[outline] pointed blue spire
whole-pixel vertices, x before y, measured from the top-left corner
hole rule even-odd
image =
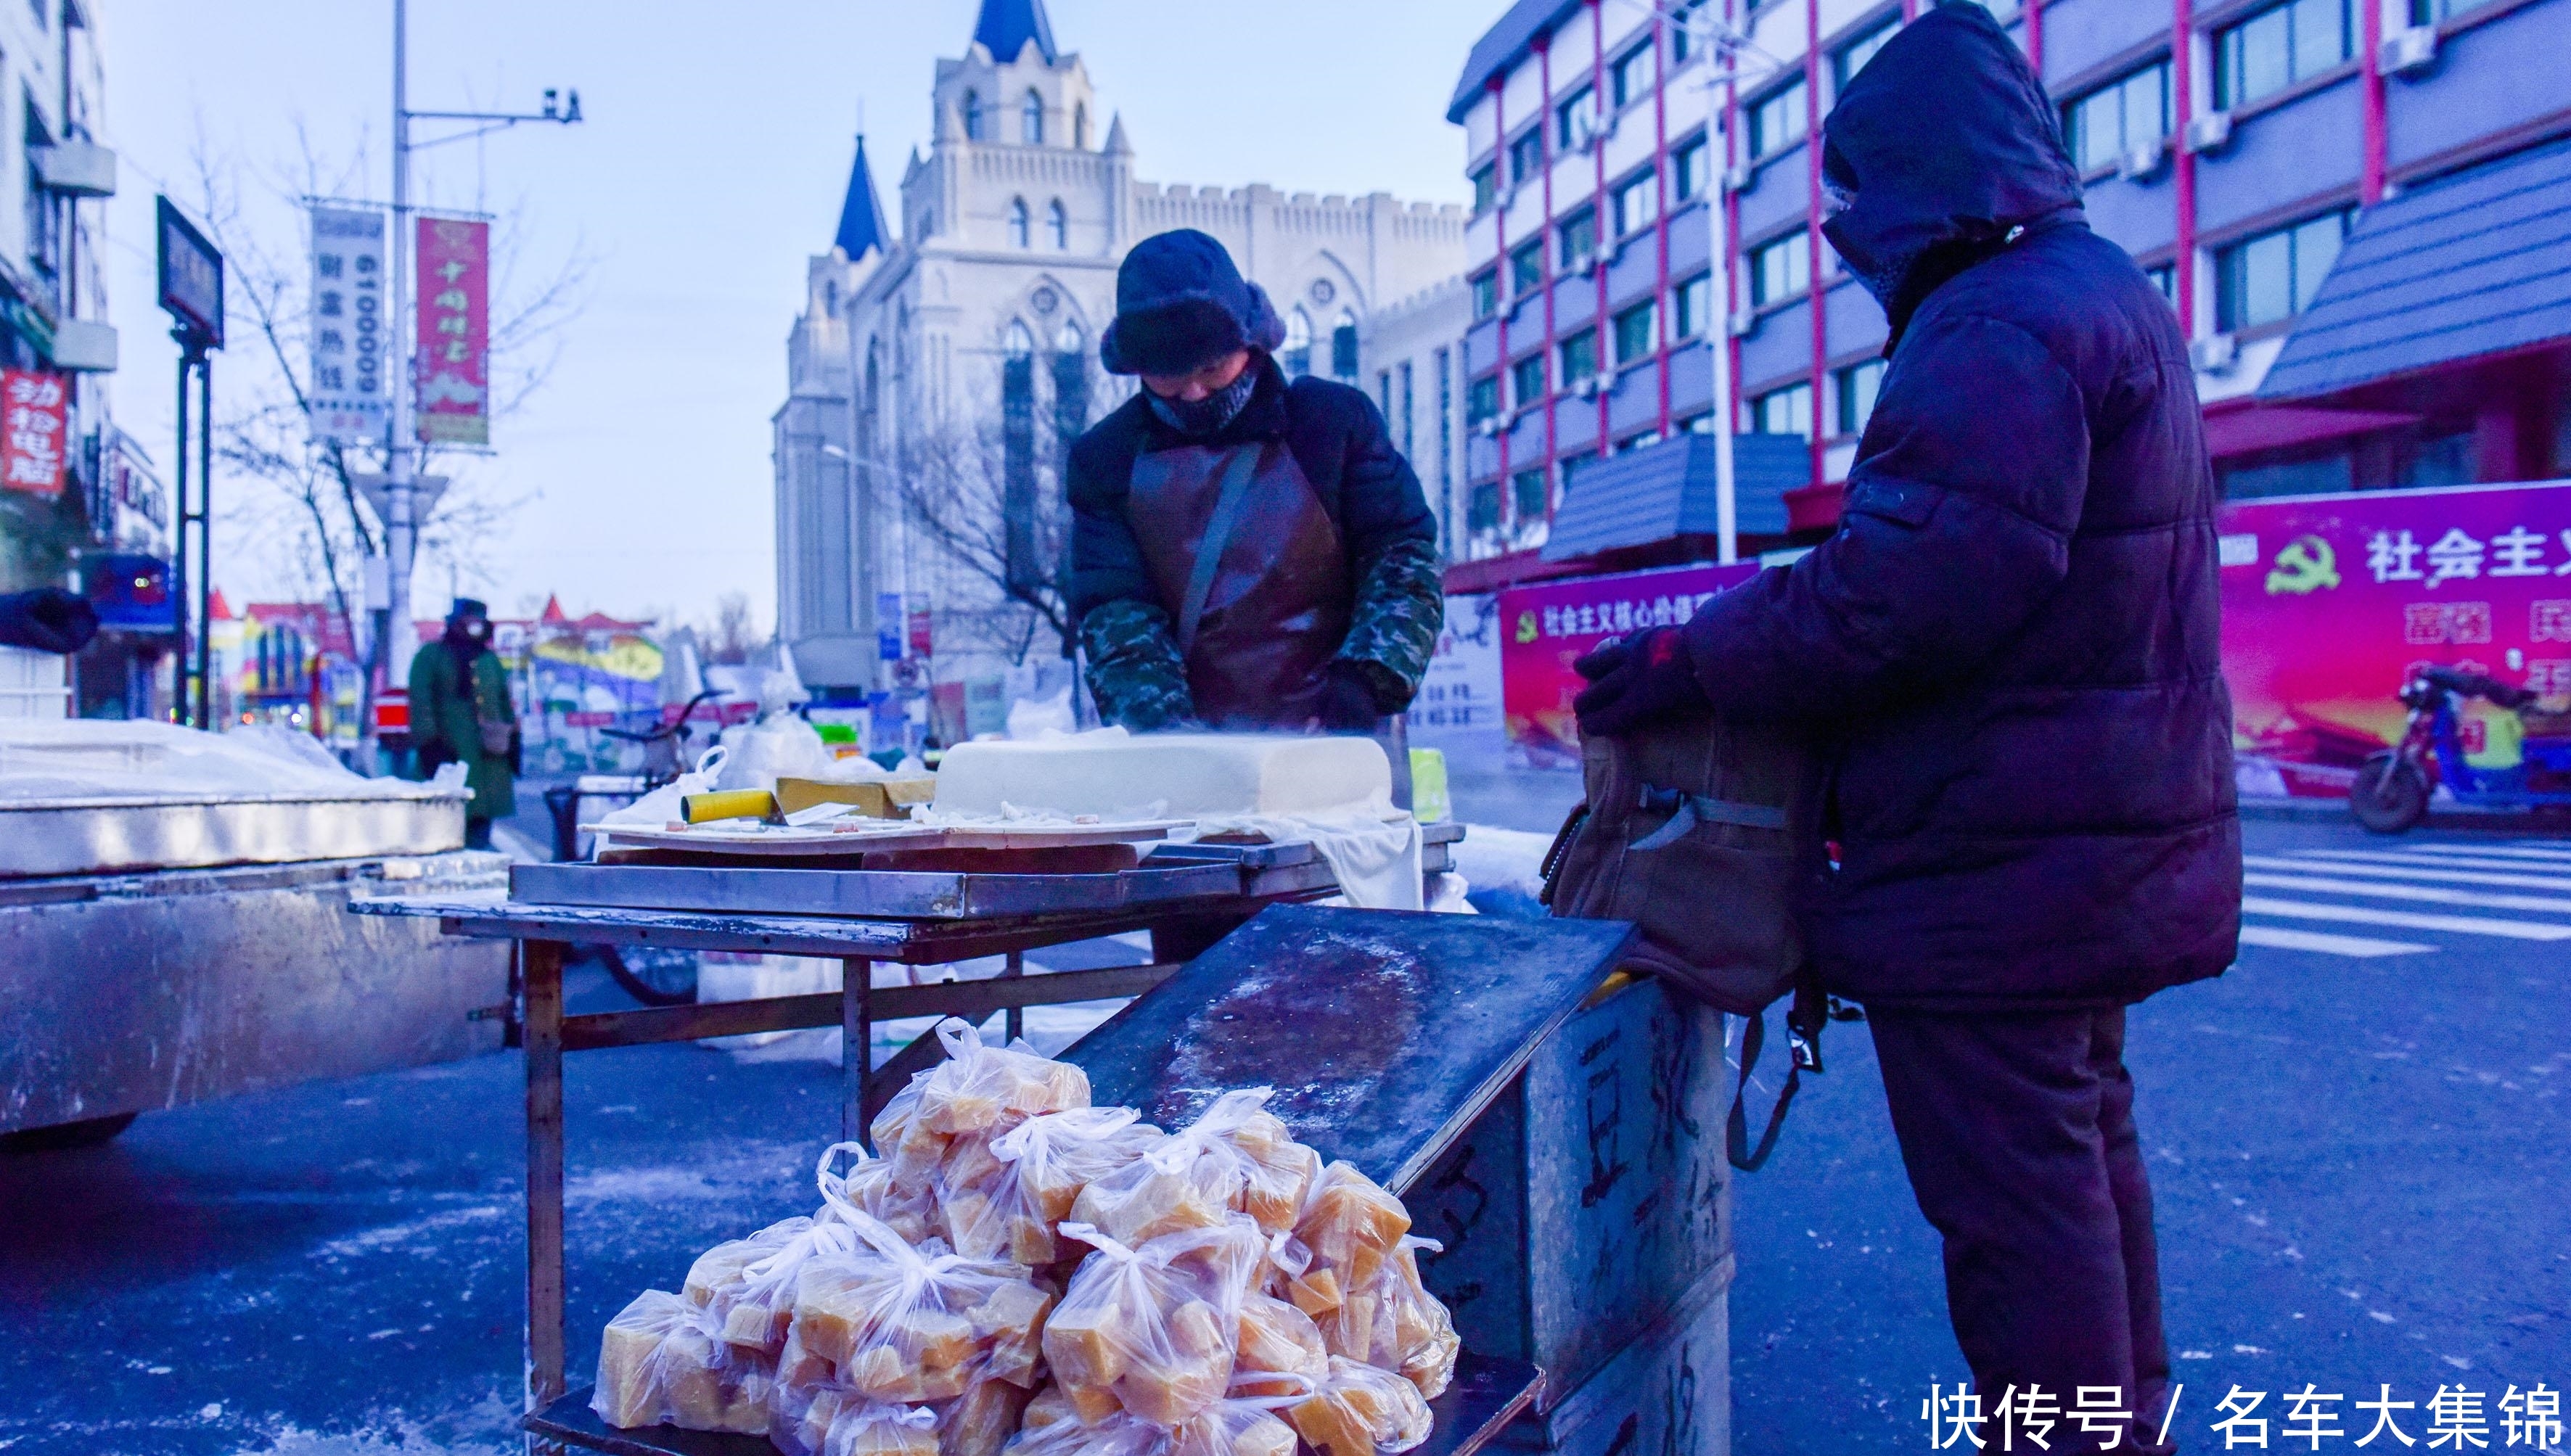
[[[1042,0],[983,0],[973,39],[985,47],[996,62],[1004,64],[1015,61],[1027,42],[1032,38],[1046,64],[1053,65],[1060,60]]]
[[[841,213],[833,241],[852,262],[884,244],[882,216],[865,150],[863,137],[860,133]]]

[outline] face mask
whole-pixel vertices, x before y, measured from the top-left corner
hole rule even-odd
[[[1247,366],[1230,385],[1195,401],[1169,399],[1147,388],[1144,392],[1152,410],[1167,425],[1185,435],[1202,436],[1213,434],[1228,425],[1246,406],[1255,388],[1259,371],[1255,362]]]

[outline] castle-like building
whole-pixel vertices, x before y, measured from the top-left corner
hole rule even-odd
[[[805,305],[788,338],[789,396],[774,418],[779,630],[806,685],[839,702],[894,688],[969,683],[976,722],[1008,699],[989,682],[1062,655],[1052,586],[1064,552],[1059,466],[1065,445],[1134,387],[1100,370],[1096,342],[1114,309],[1115,270],[1130,245],[1161,231],[1193,227],[1219,238],[1288,323],[1284,366],[1363,383],[1358,339],[1372,313],[1461,271],[1464,210],[1368,197],[1288,195],[1259,184],[1230,190],[1142,183],[1122,120],[1103,111],[1080,57],[1057,47],[1041,0],[983,0],[965,56],[936,63],[933,144],[903,166],[896,219],[881,207],[861,136],[832,248],[809,261]]]

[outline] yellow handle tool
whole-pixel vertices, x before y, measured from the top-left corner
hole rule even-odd
[[[681,800],[684,821],[691,824],[738,818],[768,819],[778,815],[775,797],[768,790],[732,790],[686,795]]]

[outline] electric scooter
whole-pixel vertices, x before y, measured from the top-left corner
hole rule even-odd
[[[2435,665],[2418,669],[2397,695],[2409,714],[2400,743],[2369,756],[2358,770],[2348,797],[2351,815],[2369,831],[2387,834],[2402,833],[2425,819],[2433,791],[2441,783],[2457,801],[2468,805],[2528,809],[2571,807],[2571,722],[2560,715],[2540,715],[2522,741],[2523,761],[2509,767],[2477,768],[2467,762],[2459,703],[2477,698],[2522,715],[2537,702],[2536,694],[2472,672]]]

